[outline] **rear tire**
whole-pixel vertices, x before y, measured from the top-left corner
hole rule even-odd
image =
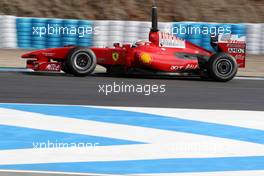
[[[87,48],[81,47],[75,47],[77,48],[73,48],[68,55],[66,62],[65,68],[67,68],[67,72],[72,74],[76,76],[82,76],[80,77],[86,76],[90,74],[95,70],[96,64],[96,57],[94,53],[94,52]]]
[[[215,53],[209,60],[209,66],[208,70],[209,72],[209,77],[217,81],[226,82],[234,78],[237,72],[238,68],[238,66],[235,58],[232,56],[226,53]]]

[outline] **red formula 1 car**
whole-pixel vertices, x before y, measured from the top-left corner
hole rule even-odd
[[[235,76],[239,67],[245,67],[245,49],[246,45],[244,40],[235,35],[222,35],[212,38],[211,44],[215,49],[214,53],[189,42],[168,34],[159,32],[157,18],[157,8],[153,5],[152,12],[152,27],[149,34],[149,41],[145,42],[137,42],[133,45],[129,44],[123,44],[115,43],[112,48],[104,48],[69,46],[59,48],[40,50],[24,54],[22,57],[27,59],[27,67],[36,71],[60,71],[77,76],[86,76],[90,74],[94,71],[97,64],[106,68],[108,74],[129,74],[138,73],[179,75],[192,76],[194,75],[219,81],[229,81]]]

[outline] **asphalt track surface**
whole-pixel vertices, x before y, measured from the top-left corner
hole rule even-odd
[[[184,108],[205,109],[212,109],[257,110],[264,111],[264,80],[247,80],[235,79],[229,82],[225,83],[205,81],[195,78],[174,78],[162,77],[164,78],[150,77],[139,78],[131,77],[114,77],[101,74],[82,78],[74,77],[69,75],[59,74],[33,73],[27,72],[0,72],[0,103],[33,103],[56,104],[64,104],[112,106],[156,107]],[[162,84],[166,85],[166,93],[153,93],[148,96],[136,93],[117,93],[108,95],[100,94],[98,85],[108,84],[112,85],[114,81],[119,84],[161,85]],[[38,175],[49,176],[58,175],[56,174],[24,173],[0,172],[0,176],[34,176]]]
[[[63,74],[53,74],[26,72],[0,72],[0,103],[32,103],[55,104],[97,105],[102,106],[122,106],[145,107],[160,107],[181,108],[204,109],[247,110],[264,110],[264,80],[247,80],[235,79],[227,83],[209,81],[205,81],[195,78],[175,78],[161,77],[163,78],[151,77],[138,78],[132,77],[115,77],[102,74],[79,78]],[[165,85],[166,93],[153,93],[148,96],[143,93],[113,93],[106,96],[103,92],[99,93],[99,85],[104,85],[106,84],[113,85],[114,82],[121,85],[127,84],[142,85]]]

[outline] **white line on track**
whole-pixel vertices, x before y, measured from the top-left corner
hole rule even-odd
[[[262,176],[264,175],[264,171],[260,171],[262,170],[258,171],[234,171],[216,172],[211,172],[193,173],[169,173],[163,174],[165,173],[157,174],[135,174],[132,176]]]
[[[129,107],[99,106],[86,106],[89,107],[93,107],[107,109],[123,110],[126,111],[137,112],[151,114],[156,115],[167,116],[173,118],[177,118],[198,121],[203,122],[220,124],[224,125],[228,125],[247,128],[262,130],[264,130],[264,121],[263,119],[264,115],[264,111],[257,111],[235,110],[220,110],[198,109],[190,109],[168,108],[157,108],[135,107]]]
[[[0,71],[3,72],[33,72],[33,70],[24,68],[1,68],[0,66]]]
[[[146,174],[125,174],[128,176],[224,176],[250,176],[262,176],[264,175],[264,171],[260,170],[253,170],[251,171],[235,171],[215,172],[200,172],[190,173],[172,173]],[[87,176],[120,176],[122,175],[112,174],[100,174],[90,173],[86,173],[70,172],[72,173],[66,172],[54,172],[44,171],[18,170],[0,170],[0,174],[2,173],[6,173],[15,174],[19,176],[19,174],[40,174],[44,176],[45,175],[58,175],[58,176],[62,175],[67,176],[67,175],[72,176],[70,175]],[[123,174],[122,174],[123,176],[125,175]]]
[[[234,79],[241,80],[251,80],[260,81],[264,81],[264,77],[243,77],[237,76],[239,77],[235,77]]]
[[[259,144],[234,140],[187,133],[162,130],[134,126],[100,122],[85,120],[67,118],[56,116],[49,116],[41,114],[7,109],[0,109],[0,124],[21,127],[79,134],[90,135],[122,139],[146,142],[148,144],[140,144],[113,146],[99,146],[95,147],[90,150],[86,148],[67,148],[63,149],[59,148],[28,149],[8,150],[0,150],[0,165],[13,164],[53,163],[62,162],[74,162],[97,161],[112,161],[135,160],[171,158],[187,158],[220,157],[251,156],[263,156],[264,152],[264,146]]]
[[[23,170],[0,170],[0,176],[2,172],[3,173],[8,173],[13,175],[14,174],[18,176],[21,174],[31,174],[36,175],[34,174],[38,175],[45,176],[43,175],[52,176],[56,175],[60,176],[61,175],[66,176],[70,175],[69,176],[73,175],[84,176],[118,176],[120,175],[104,174],[87,173],[83,173],[67,172],[60,172],[44,171],[39,171]]]

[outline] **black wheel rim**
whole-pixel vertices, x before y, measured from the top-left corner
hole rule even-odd
[[[228,59],[221,59],[216,63],[216,67],[217,71],[220,75],[227,76],[231,74],[233,70],[233,66],[232,62]]]
[[[91,59],[88,53],[82,52],[78,53],[77,53],[74,58],[74,64],[77,69],[81,70],[85,70],[89,69],[89,68],[91,64]]]

